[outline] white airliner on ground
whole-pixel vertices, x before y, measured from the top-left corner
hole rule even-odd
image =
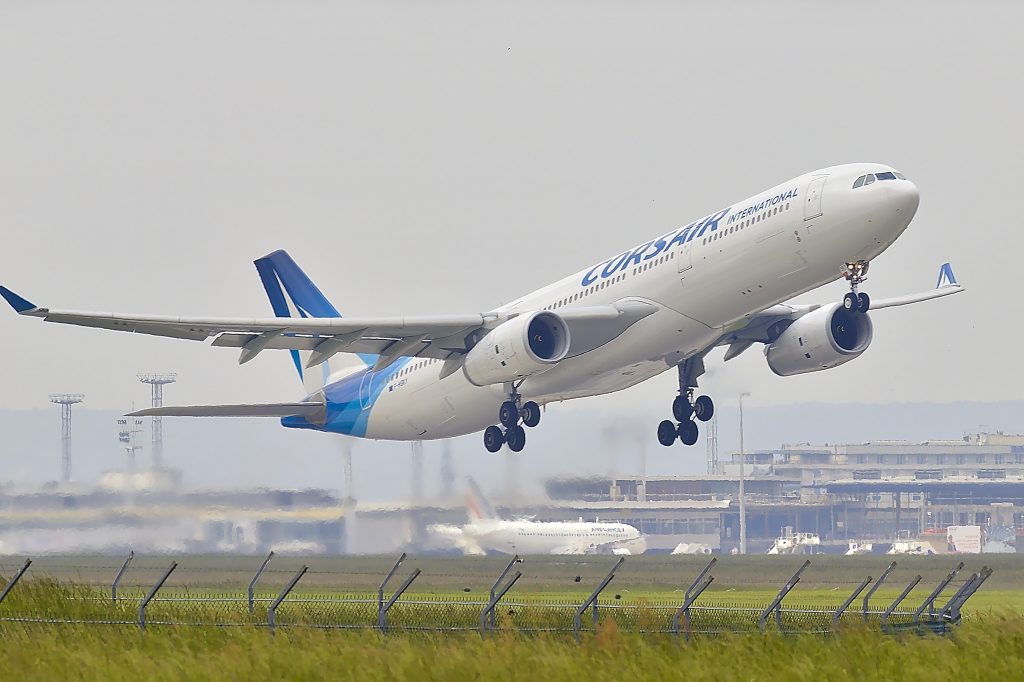
[[[637,529],[625,523],[593,522],[541,522],[528,519],[502,520],[486,500],[476,483],[470,479],[471,491],[467,497],[468,523],[462,526],[439,524],[426,528],[435,538],[441,538],[467,554],[484,554],[488,552],[529,555],[548,554],[590,554],[605,553],[626,555],[641,554],[646,550],[646,541]]]
[[[714,410],[709,396],[692,397],[708,351],[726,344],[726,361],[758,342],[763,344],[768,366],[782,377],[832,368],[858,357],[872,342],[872,323],[866,311],[918,302],[962,291],[948,263],[943,265],[934,291],[871,302],[858,288],[871,261],[895,241],[910,224],[920,201],[916,186],[891,167],[869,162],[831,167],[807,173],[640,244],[497,309],[483,313],[418,317],[344,318],[283,250],[254,261],[276,315],[270,318],[197,318],[63,311],[38,306],[0,286],[0,293],[19,313],[48,321],[201,341],[213,337],[212,345],[240,348],[242,364],[266,349],[289,349],[307,393],[301,401],[274,404],[167,407],[139,411],[138,415],[195,416],[278,416],[285,427],[321,430],[374,439],[409,440],[445,438],[483,430],[486,449],[521,451],[527,438],[523,426],[536,427],[545,403],[620,391],[676,367],[680,386],[670,409],[674,419],[660,422],[656,435],[663,445],[696,443],[698,430],[694,419],[707,421]],[[852,288],[842,301],[809,306],[784,305],[783,301],[845,276]]]

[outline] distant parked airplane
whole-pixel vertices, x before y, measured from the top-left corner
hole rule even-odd
[[[467,554],[483,554],[489,552],[529,555],[548,554],[640,554],[646,550],[646,542],[637,529],[625,523],[589,522],[541,522],[527,519],[503,520],[495,512],[473,479],[469,479],[470,492],[467,496],[467,509],[469,513],[469,524],[458,526],[440,524],[429,526],[427,530],[436,538],[443,538]]]

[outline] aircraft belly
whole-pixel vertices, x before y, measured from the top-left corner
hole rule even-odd
[[[718,337],[719,332],[664,306],[656,313],[636,323],[618,337],[601,347],[579,356],[562,361],[552,369],[526,379],[520,391],[527,397],[560,399],[608,392],[634,385],[669,368],[664,357],[681,351],[687,354],[699,352]]]
[[[382,394],[372,406],[365,438],[399,440],[427,440],[459,436],[478,431],[495,422],[498,408],[502,399],[501,386],[478,387],[468,382],[460,371],[440,381],[421,377],[416,380],[425,382],[420,386],[407,385]]]

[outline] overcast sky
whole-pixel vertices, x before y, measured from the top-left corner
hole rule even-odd
[[[1024,331],[1017,298],[1021,142],[1021,3],[653,3],[15,2],[0,2],[0,282],[40,305],[77,309],[198,315],[265,316],[271,311],[250,261],[274,249],[286,247],[346,315],[459,313],[485,310],[807,170],[856,160],[890,163],[918,183],[922,207],[905,236],[873,263],[867,289],[875,298],[931,288],[940,263],[950,259],[969,293],[912,307],[877,312],[874,344],[862,358],[837,370],[787,379],[774,378],[757,349],[723,366],[713,353],[703,387],[725,405],[746,389],[753,404],[1021,399],[1024,371],[1014,347]],[[48,392],[82,391],[93,408],[117,409],[149,401],[137,371],[177,370],[182,381],[167,391],[168,404],[292,400],[302,392],[286,354],[270,352],[239,368],[236,352],[191,342],[47,325],[0,310],[0,407],[45,407]],[[675,391],[668,373],[628,392],[586,401],[564,409],[629,410],[661,420]],[[839,300],[844,288],[839,283],[802,297],[807,302]]]

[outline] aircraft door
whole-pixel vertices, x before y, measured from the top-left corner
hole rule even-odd
[[[687,241],[679,246],[676,256],[678,272],[682,273],[688,270],[692,267],[692,241]]]
[[[813,179],[808,186],[804,203],[805,209],[805,221],[822,216],[822,196],[823,188],[828,176],[821,176]]]
[[[369,409],[373,403],[373,394],[372,390],[376,373],[371,370],[364,373],[360,385],[359,395],[360,405],[363,410]]]

